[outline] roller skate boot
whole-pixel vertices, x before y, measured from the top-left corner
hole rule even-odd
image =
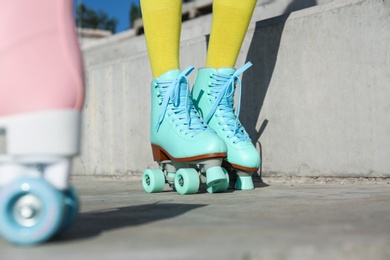
[[[254,189],[252,178],[252,173],[258,170],[260,163],[260,157],[249,136],[240,122],[239,118],[241,91],[241,83],[239,75],[252,65],[249,61],[248,63],[238,70],[231,68],[219,68],[221,69],[207,68],[199,69],[192,91],[193,102],[195,107],[204,119],[207,124],[225,141],[228,151],[228,156],[223,163],[223,167],[227,169],[235,189],[247,190]],[[238,101],[237,112],[234,106],[234,95],[237,87],[239,95]]]
[[[201,182],[206,184],[208,192],[222,192],[227,190],[229,181],[227,172],[221,166],[222,161],[227,155],[227,149],[225,144],[211,128],[207,126],[193,106],[192,100],[190,96],[188,76],[194,68],[190,67],[183,71],[172,70],[153,80],[151,86],[151,113],[150,138],[154,160],[159,163],[160,169],[146,169],[143,175],[143,186],[145,191],[151,193],[163,191],[166,182],[180,194],[192,194],[197,192]]]
[[[32,245],[44,242],[63,231],[71,225],[78,212],[78,200],[76,192],[69,182],[72,157],[79,153],[80,111],[83,102],[84,88],[81,56],[74,28],[72,12],[72,1],[62,0],[46,0],[32,1],[14,0],[0,2],[0,34],[2,38],[0,42],[0,134],[5,142],[4,150],[0,157],[0,234],[5,240],[18,245]]]

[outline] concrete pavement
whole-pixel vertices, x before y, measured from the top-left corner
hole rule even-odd
[[[0,240],[0,260],[17,259],[146,259],[349,259],[390,259],[390,185],[386,179],[377,180],[359,179],[312,179],[312,184],[305,180],[286,179],[283,182],[273,178],[265,179],[263,183],[256,183],[256,189],[252,191],[231,191],[221,194],[210,194],[203,192],[193,195],[181,196],[167,188],[165,192],[157,194],[147,194],[143,191],[139,178],[129,179],[121,179],[85,177],[73,177],[73,183],[79,191],[82,205],[81,212],[73,227],[51,242],[33,248],[18,248]]]

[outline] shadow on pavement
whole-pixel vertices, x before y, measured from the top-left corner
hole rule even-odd
[[[83,239],[99,236],[101,233],[116,229],[142,225],[157,221],[176,217],[195,209],[206,206],[206,204],[183,204],[163,203],[159,204],[158,203],[152,204],[140,205],[89,212],[79,214],[74,224],[70,229],[51,241],[53,243]]]

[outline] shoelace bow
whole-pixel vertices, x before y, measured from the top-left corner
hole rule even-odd
[[[174,80],[160,80],[156,83],[159,90],[159,95],[161,107],[156,128],[158,130],[167,112],[169,116],[173,116],[174,121],[179,121],[175,126],[180,127],[180,131],[192,131],[193,136],[203,131],[208,129],[208,127],[200,117],[198,113],[193,106],[192,100],[189,95],[189,81],[187,77],[195,68],[191,66],[186,69]]]
[[[213,105],[209,113],[205,119],[205,122],[209,122],[209,121],[218,108],[218,112],[217,116],[220,116],[225,120],[219,123],[224,125],[224,129],[232,133],[227,138],[236,138],[235,142],[246,141],[250,141],[249,135],[245,132],[244,128],[239,121],[240,108],[241,104],[241,79],[238,77],[246,70],[253,65],[251,62],[247,62],[244,66],[236,70],[234,74],[230,75],[219,73],[213,73],[211,77],[213,79],[210,85],[210,95],[215,98]],[[234,95],[236,86],[238,89],[238,102],[236,114],[233,104],[234,102]]]

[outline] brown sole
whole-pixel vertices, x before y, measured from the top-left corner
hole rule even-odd
[[[227,168],[232,168],[236,170],[247,172],[254,172],[258,170],[260,168],[251,168],[238,165],[230,163],[224,160],[222,164],[222,167]]]
[[[207,154],[189,157],[181,158],[176,158],[172,156],[165,150],[161,147],[157,145],[151,144],[153,156],[154,160],[158,162],[162,161],[169,160],[176,162],[189,162],[202,160],[206,159],[221,158],[227,158],[227,153],[217,153]]]

